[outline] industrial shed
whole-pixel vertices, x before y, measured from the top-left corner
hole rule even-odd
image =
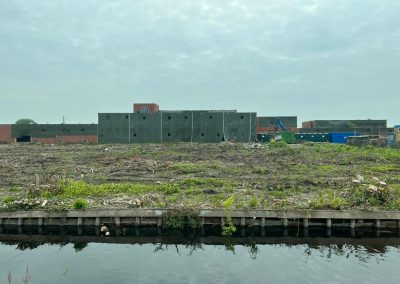
[[[11,136],[15,142],[34,142],[55,144],[58,143],[97,143],[97,124],[13,124],[11,127]]]
[[[98,139],[99,143],[149,143],[172,142],[197,142],[212,143],[233,140],[239,142],[246,142],[255,141],[256,137],[256,113],[242,113],[234,111],[200,111],[185,110],[183,111],[160,111],[152,113],[98,113]]]

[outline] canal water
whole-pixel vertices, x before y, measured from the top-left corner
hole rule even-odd
[[[144,229],[113,231],[111,237],[102,237],[96,229],[83,231],[57,231],[47,230],[40,231],[3,230],[0,236],[0,283],[8,283],[7,276],[11,274],[13,283],[21,283],[28,270],[30,277],[29,283],[262,283],[400,283],[400,239],[397,232],[302,231],[240,231],[231,238],[222,238],[215,230],[207,231],[183,233]]]

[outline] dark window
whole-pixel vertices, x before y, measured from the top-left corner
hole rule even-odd
[[[214,117],[210,116],[209,115],[209,119],[212,119]]]
[[[183,117],[186,119],[188,119],[188,116],[186,115]]]
[[[110,118],[110,116],[108,115],[106,117],[108,121]]]
[[[148,113],[149,111],[149,109],[147,105],[143,105],[145,106],[141,106],[141,113]]]
[[[168,116],[168,120],[171,120],[171,116]]]
[[[125,119],[129,119],[129,116],[128,115],[124,116],[127,118]]]
[[[143,120],[147,119],[145,118],[147,117],[143,116]]]
[[[135,133],[132,135],[135,137],[138,135]]]
[[[40,131],[44,132],[47,130],[43,129]]]
[[[204,136],[204,133],[201,133],[201,136]]]
[[[84,129],[82,127],[81,131],[84,132]]]
[[[244,116],[239,117],[242,119],[244,119]]]
[[[167,136],[171,136],[171,133],[168,133]]]
[[[16,142],[31,142],[31,136],[20,136],[22,137],[17,137],[16,140]]]
[[[221,136],[219,135],[221,134],[217,133],[217,137]]]

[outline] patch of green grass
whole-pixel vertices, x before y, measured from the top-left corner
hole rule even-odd
[[[60,187],[63,196],[70,197],[100,196],[110,196],[121,193],[128,194],[139,194],[151,192],[158,192],[166,194],[171,194],[178,193],[179,189],[177,185],[173,184],[157,184],[153,185],[151,184],[129,183],[112,183],[96,184],[92,184],[82,181],[61,181],[60,183]]]
[[[7,196],[3,198],[3,203],[8,204],[13,202],[17,199],[13,196]]]
[[[289,146],[284,140],[280,140],[278,141],[272,140],[268,145],[268,146],[276,148],[289,148]]]
[[[224,194],[217,194],[210,197],[211,202],[214,207],[221,207],[221,206],[223,202],[226,197],[226,195]]]
[[[22,188],[17,186],[13,186],[15,187],[11,187],[9,190],[12,192],[17,192],[22,191]]]
[[[369,166],[365,169],[368,171],[375,172],[385,173],[396,172],[400,172],[400,165],[392,164],[380,164],[382,165]]]
[[[88,206],[88,201],[84,199],[77,199],[73,202],[72,207],[77,210],[82,210],[87,208]]]
[[[136,157],[141,155],[142,153],[142,149],[140,145],[132,145],[130,149],[124,153],[124,156],[129,157]]]
[[[164,200],[166,200],[166,202],[171,203],[176,203],[177,199],[178,201],[178,197],[175,193],[174,195],[172,195],[168,197]]]
[[[328,172],[331,171],[333,171],[337,168],[333,165],[322,165],[318,166],[319,170]]]
[[[202,193],[202,190],[198,188],[194,187],[191,187],[184,190],[184,192],[185,194],[190,195],[194,195]]]
[[[304,174],[310,172],[312,170],[310,166],[303,163],[298,163],[300,164],[292,165],[288,165],[288,168],[292,171],[299,174]]]
[[[179,189],[177,185],[175,184],[159,184],[161,185],[156,185],[152,191],[157,191],[164,194],[171,195],[169,194],[174,194],[179,192]]]
[[[249,201],[249,207],[252,208],[256,208],[259,204],[259,202],[257,198],[253,196]]]
[[[358,147],[345,145],[335,144],[321,144],[317,146],[319,151],[327,153],[331,152],[351,154],[358,157],[368,158],[370,160],[388,160],[397,161],[400,157],[400,153],[397,149],[385,148],[376,147],[372,146]]]
[[[391,201],[386,207],[386,209],[393,210],[400,210],[400,199],[395,199]]]
[[[267,173],[267,169],[265,167],[255,166],[252,171],[253,173],[261,175],[265,175]]]
[[[291,193],[287,191],[273,190],[272,191],[268,191],[268,193],[266,194],[273,196],[275,198],[280,199],[284,199],[288,198],[291,194]]]
[[[54,192],[46,190],[47,191],[43,191],[41,194],[41,197],[44,198],[51,198],[55,196]]]
[[[345,208],[349,205],[347,200],[341,197],[335,196],[335,195],[333,191],[329,191],[324,194],[322,194],[318,197],[310,200],[309,205],[310,208],[315,209],[330,209],[339,210]]]

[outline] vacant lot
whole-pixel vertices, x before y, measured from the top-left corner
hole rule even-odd
[[[0,145],[0,207],[4,209],[20,209],[39,208],[52,209],[108,207],[207,208],[223,207],[225,199],[234,198],[233,208],[290,208],[337,209],[354,208],[373,209],[377,208],[400,209],[400,150],[369,148],[358,148],[341,145],[321,144],[293,145],[279,144],[234,144],[230,143],[210,144],[183,144],[102,145]]]

